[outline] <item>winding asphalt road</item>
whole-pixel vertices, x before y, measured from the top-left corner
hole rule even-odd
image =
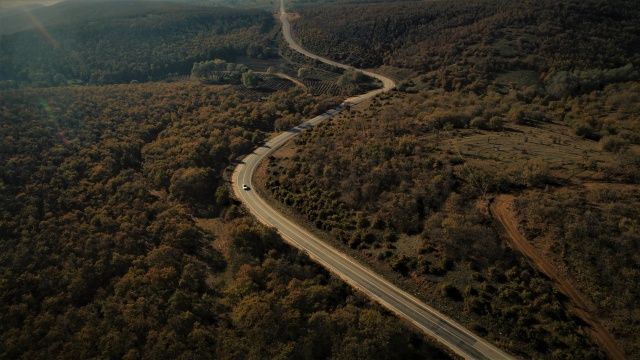
[[[362,291],[398,315],[408,320],[449,347],[458,354],[467,359],[513,359],[509,355],[469,331],[454,321],[426,305],[413,296],[400,289],[352,258],[331,247],[274,209],[255,193],[252,182],[254,172],[262,160],[293,137],[340,112],[344,106],[340,106],[314,118],[299,126],[275,137],[246,157],[236,168],[232,176],[233,187],[236,197],[241,200],[256,218],[267,226],[275,227],[290,244],[304,251],[312,258],[353,286]],[[283,0],[281,0],[280,13],[284,36],[290,47],[310,57],[335,66],[346,68],[350,67],[318,56],[308,52],[295,43],[291,36],[290,25],[286,17]],[[344,105],[354,105],[394,87],[394,82],[386,77],[366,71],[362,71],[367,75],[377,78],[384,84],[383,88],[345,100]],[[250,190],[242,189],[246,183]]]

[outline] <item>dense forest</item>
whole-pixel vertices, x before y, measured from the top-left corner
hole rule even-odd
[[[2,148],[0,152],[1,251],[0,332],[3,358],[116,358],[135,359],[220,358],[224,359],[269,358],[440,358],[449,356],[400,323],[398,319],[358,294],[282,241],[275,231],[255,224],[232,202],[223,172],[240,155],[247,153],[279,122],[288,117],[311,116],[318,111],[318,102],[298,90],[275,93],[264,103],[243,99],[230,88],[184,83],[134,85],[74,87],[5,91],[0,94]]]
[[[512,1],[492,0],[475,0],[471,1],[423,2],[405,1],[392,3],[319,5],[315,4],[300,4],[293,8],[302,16],[293,23],[296,33],[305,47],[314,52],[361,67],[387,65],[424,71],[434,70],[460,62],[468,62],[480,73],[513,69],[547,70],[553,67],[557,70],[589,70],[595,68],[617,68],[632,62],[637,67],[640,61],[637,50],[640,43],[640,31],[636,25],[640,10],[634,0],[605,1],[601,0],[577,1],[523,1],[514,9]]]
[[[24,86],[42,87],[75,84],[111,84],[162,79],[172,74],[188,76],[194,62],[219,58],[232,61],[238,56],[267,57],[274,56],[277,50],[272,43],[275,21],[271,13],[263,11],[191,6],[185,4],[141,1],[133,2],[121,2],[61,3],[57,5],[30,14],[31,21],[39,25],[34,28],[5,35],[0,38],[0,84],[5,88]]]
[[[286,130],[338,103],[343,96],[377,86],[355,70],[343,72],[290,51],[278,35],[276,20],[271,12],[195,6],[176,2],[116,1],[68,1],[0,23],[0,338],[0,358],[291,359],[443,359],[453,355],[284,243],[274,230],[255,223],[230,194],[228,179],[235,163],[274,132]],[[334,245],[355,256],[508,352],[525,358],[596,359],[607,357],[564,297],[535,265],[509,245],[490,208],[500,195],[515,199],[508,210],[525,236],[582,293],[589,311],[609,330],[631,359],[640,356],[639,280],[640,80],[640,9],[633,0],[525,1],[516,6],[503,0],[393,2],[337,0],[328,5],[309,0],[293,4],[300,15],[293,23],[298,38],[307,49],[359,67],[376,67],[400,81],[397,89],[351,109],[304,134],[265,162],[256,188]],[[302,84],[272,76],[281,69]],[[260,0],[240,2],[270,7]],[[264,68],[260,76],[247,69]]]
[[[304,89],[270,76],[257,77],[245,67],[231,63],[239,55],[257,61],[272,56],[273,16],[267,13],[154,2],[67,3],[33,12],[33,28],[10,32],[1,39],[2,88],[23,88],[0,91],[0,195],[1,271],[0,329],[2,358],[182,358],[263,359],[282,358],[450,358],[450,354],[338,280],[282,241],[274,230],[255,224],[230,196],[227,180],[232,165],[275,130],[290,128],[339,100],[325,95],[308,97]],[[237,71],[241,85],[209,86],[209,65],[225,63],[225,70]],[[134,84],[176,75],[191,75],[193,82]],[[89,84],[131,83],[131,85],[93,86]]]

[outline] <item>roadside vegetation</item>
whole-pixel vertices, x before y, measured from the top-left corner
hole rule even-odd
[[[354,290],[288,245],[272,230],[255,223],[231,196],[228,183],[232,167],[273,132],[288,129],[338,103],[342,90],[336,83],[341,74],[311,67],[301,80],[314,81],[313,86],[298,86],[285,76],[296,77],[300,65],[278,58],[274,17],[269,12],[196,7],[189,4],[134,2],[113,6],[113,2],[66,3],[32,12],[33,22],[20,24],[21,18],[3,23],[0,59],[0,247],[0,326],[1,358],[228,359],[424,358],[431,359],[452,358],[451,353]]]
[[[231,196],[228,182],[233,165],[274,132],[287,130],[339,103],[343,97],[375,88],[377,84],[355,70],[344,71],[303,57],[283,45],[273,13],[255,10],[224,9],[172,3],[132,2],[117,8],[101,2],[70,2],[32,13],[43,28],[12,22],[2,24],[0,67],[0,332],[0,358],[148,358],[440,359],[454,356],[281,241],[275,230],[256,224]],[[503,193],[515,197],[512,213],[525,237],[579,290],[592,312],[632,359],[640,355],[639,274],[640,99],[638,9],[634,1],[526,1],[516,9],[498,0],[475,1],[310,4],[296,3],[295,32],[307,49],[358,67],[377,67],[399,80],[398,89],[353,108],[307,132],[268,159],[258,188],[333,244],[354,255],[496,345],[522,358],[599,359],[607,357],[565,299],[531,262],[509,247],[488,209],[491,199]],[[303,87],[275,74],[290,76]],[[263,7],[263,1],[243,2]]]
[[[514,354],[562,357],[598,358],[603,355],[591,345],[548,281],[537,272],[536,268],[515,253],[501,240],[487,211],[488,198],[498,192],[552,186],[558,181],[542,157],[509,162],[508,168],[498,167],[505,162],[494,158],[493,150],[477,154],[474,148],[460,154],[458,141],[483,144],[500,139],[502,131],[442,129],[438,132],[419,126],[419,121],[411,120],[413,113],[423,110],[414,105],[407,109],[397,108],[392,104],[404,104],[408,99],[406,94],[379,97],[369,109],[354,108],[348,113],[301,135],[293,148],[271,158],[267,166],[266,187],[274,197],[303,215],[310,225],[324,231],[341,247],[400,282],[464,324]],[[514,150],[504,149],[504,157]],[[399,113],[405,116],[401,119],[393,115]],[[574,166],[579,168],[580,158]]]
[[[640,156],[637,100],[639,59],[633,50],[638,42],[636,8],[631,1],[605,2],[525,2],[522,9],[508,11],[497,1],[458,2],[359,4],[336,5],[298,4],[299,17],[294,22],[297,35],[310,50],[356,66],[376,66],[400,80],[397,90],[354,108],[300,136],[294,144],[275,154],[264,167],[265,193],[292,209],[331,241],[385,273],[501,347],[527,358],[601,358],[607,355],[583,329],[585,325],[562,294],[527,259],[510,248],[487,210],[488,202],[501,193],[516,196],[513,212],[527,238],[580,291],[589,308],[631,358],[637,357],[640,325],[636,309],[640,294],[636,289],[640,232],[637,227]]]
[[[320,111],[318,99],[311,99],[298,89],[273,93],[262,103],[245,98],[230,87],[177,82],[125,85],[16,90],[0,92],[2,150],[0,154],[0,222],[2,252],[0,258],[0,337],[2,358],[100,358],[137,359],[219,358],[224,359],[269,358],[424,358],[449,358],[449,354],[283,242],[274,230],[256,224],[232,199],[225,179],[236,159],[252,150],[280,122],[309,117]]]

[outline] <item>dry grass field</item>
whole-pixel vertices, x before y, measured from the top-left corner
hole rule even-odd
[[[612,158],[612,154],[604,152],[596,141],[583,139],[571,134],[571,130],[567,126],[556,124],[545,124],[535,127],[509,124],[504,131],[496,132],[479,130],[471,131],[457,131],[441,132],[440,137],[441,147],[444,152],[457,154],[474,163],[482,162],[484,166],[499,168],[517,166],[531,160],[538,159],[549,167],[552,176],[562,179],[578,181],[584,177],[599,177],[596,173],[585,171],[585,165],[591,163],[596,164],[604,164]]]

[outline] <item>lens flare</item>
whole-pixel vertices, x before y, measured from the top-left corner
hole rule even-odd
[[[73,146],[66,136],[64,132],[61,127],[60,123],[57,118],[54,112],[48,102],[43,98],[39,98],[39,102],[45,111],[49,118],[49,119],[53,124],[56,132],[65,146],[69,151],[73,151]]]
[[[54,49],[56,49],[60,47],[59,43],[54,39],[52,35],[48,32],[40,22],[31,12],[27,11],[25,11],[25,15],[29,21],[34,27],[51,45]]]
[[[48,103],[45,99],[41,98],[39,98],[39,102],[41,106],[42,106],[49,117],[53,122],[56,126],[57,130],[60,127],[56,117],[53,111]]]

